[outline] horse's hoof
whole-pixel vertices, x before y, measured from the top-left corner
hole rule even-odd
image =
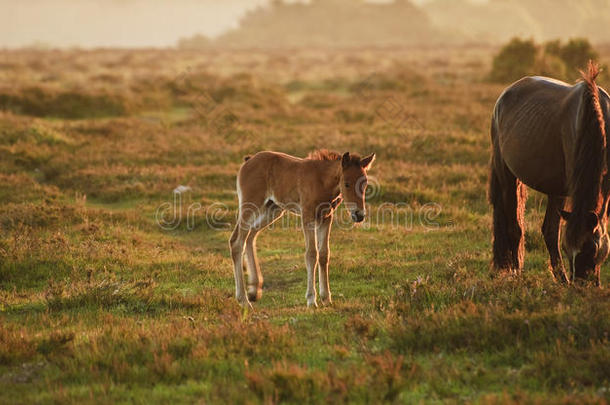
[[[564,285],[568,285],[569,283],[569,281],[565,274],[566,273],[551,270],[551,274],[553,278],[554,281],[560,284]]]
[[[513,276],[513,272],[511,268],[498,268],[500,269],[495,269],[491,272],[490,273],[490,277],[491,279],[500,280],[504,280]]]

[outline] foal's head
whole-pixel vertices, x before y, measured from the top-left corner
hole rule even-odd
[[[366,213],[365,204],[365,196],[367,185],[367,172],[376,157],[374,153],[361,159],[358,155],[350,155],[348,151],[342,155],[341,161],[342,169],[342,173],[340,181],[340,190],[347,207],[350,209],[351,217],[354,222],[363,222]]]
[[[587,278],[594,275],[599,279],[600,266],[608,256],[610,248],[610,239],[607,232],[607,218],[602,218],[595,212],[591,211],[585,214],[584,218],[580,219],[576,218],[572,213],[561,211],[562,218],[566,221],[566,225],[564,229],[564,236],[562,240],[563,249],[568,257],[570,265],[570,271],[569,276],[574,281],[574,277]],[[580,226],[575,226],[570,221],[581,221]],[[605,212],[601,215],[605,217]]]

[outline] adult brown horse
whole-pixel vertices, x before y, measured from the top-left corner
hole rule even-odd
[[[250,302],[261,298],[262,293],[263,277],[257,260],[255,242],[259,232],[278,219],[287,211],[301,215],[306,245],[305,259],[307,272],[307,288],[306,297],[308,306],[317,306],[315,283],[315,271],[318,267],[320,296],[324,304],[331,302],[328,272],[329,250],[329,239],[334,209],[345,199],[354,222],[362,222],[365,217],[365,192],[367,185],[367,172],[375,158],[375,153],[361,159],[358,155],[347,152],[342,155],[335,152],[322,150],[313,152],[305,159],[277,152],[265,151],[246,158],[237,175],[237,192],[239,200],[239,218],[230,240],[230,244],[235,276],[236,297],[242,306],[251,306]],[[247,297],[243,277],[243,261],[244,250],[248,272],[248,292]]]
[[[583,80],[573,86],[556,80],[542,77],[525,77],[507,88],[499,98],[495,106],[491,127],[492,152],[489,197],[493,210],[493,266],[498,270],[521,271],[524,257],[524,211],[526,196],[526,185],[547,195],[548,201],[542,230],[550,258],[550,269],[555,279],[568,283],[578,279],[594,279],[600,285],[600,266],[609,254],[609,239],[607,232],[609,179],[607,173],[608,153],[606,135],[610,128],[610,96],[595,83],[599,70],[598,66],[590,62],[587,72],[581,72]],[[561,217],[566,221],[562,241],[563,249],[569,258],[570,273],[566,274],[561,257],[559,240]],[[571,212],[562,211],[567,201],[571,204]]]

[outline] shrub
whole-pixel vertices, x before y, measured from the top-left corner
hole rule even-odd
[[[584,69],[589,60],[594,60],[598,59],[598,53],[593,48],[587,39],[580,38],[576,38],[568,41],[569,42],[560,49],[559,56],[565,65],[568,79],[573,80],[580,77],[579,69]]]
[[[544,53],[548,55],[553,55],[559,58],[561,57],[562,44],[560,39],[556,39],[556,40],[547,41],[544,45]]]
[[[514,38],[494,57],[490,80],[504,83],[514,81],[528,75],[543,75],[569,81],[574,81],[580,77],[579,70],[584,68],[590,60],[598,59],[598,54],[588,40],[583,38],[575,38],[568,41],[565,45],[559,40],[548,41],[540,47],[531,40],[522,40],[518,38]]]
[[[562,58],[552,54],[544,53],[540,55],[535,64],[534,73],[538,75],[556,78],[565,79],[566,77],[566,68],[565,63],[560,59]]]
[[[533,73],[537,57],[538,49],[533,40],[522,40],[518,38],[514,38],[500,50],[499,54],[494,57],[492,70],[490,76],[491,80],[497,82],[508,82],[516,80],[522,77]]]

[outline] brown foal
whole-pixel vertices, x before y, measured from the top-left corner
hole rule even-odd
[[[306,247],[305,260],[307,272],[307,288],[306,297],[308,306],[317,306],[315,283],[315,269],[318,268],[320,298],[324,304],[331,304],[328,273],[329,255],[329,238],[334,210],[344,199],[354,222],[362,222],[365,217],[365,192],[367,185],[367,172],[375,158],[375,154],[364,157],[348,153],[341,154],[325,150],[317,150],[304,159],[278,152],[264,151],[246,158],[237,175],[237,192],[239,200],[239,214],[237,223],[229,241],[234,268],[236,298],[242,306],[251,306],[250,301],[261,299],[263,279],[256,255],[256,239],[259,232],[281,217],[287,211],[301,215]],[[243,258],[245,252],[248,273],[247,294],[243,278]]]

